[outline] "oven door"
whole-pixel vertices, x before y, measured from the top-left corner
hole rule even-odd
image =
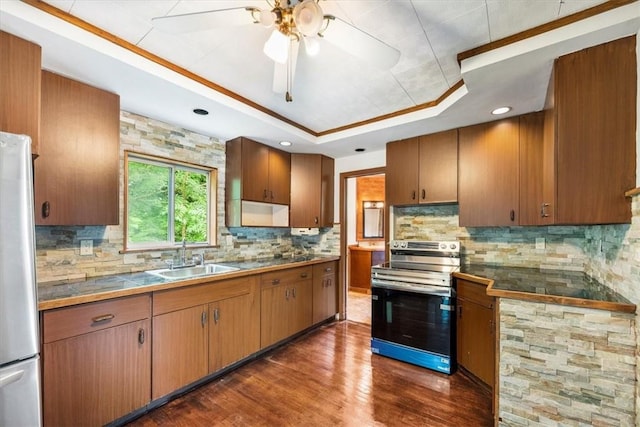
[[[448,290],[445,295],[439,294],[422,293],[403,289],[399,286],[389,287],[378,286],[372,286],[372,338],[424,351],[448,358],[455,363],[455,295]]]

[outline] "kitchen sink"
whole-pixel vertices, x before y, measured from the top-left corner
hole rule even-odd
[[[150,274],[169,279],[185,279],[195,277],[219,274],[239,270],[239,268],[217,264],[204,264],[204,265],[182,268],[150,270],[145,272]]]

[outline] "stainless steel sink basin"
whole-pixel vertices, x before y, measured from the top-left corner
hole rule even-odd
[[[169,279],[183,279],[202,276],[213,275],[228,272],[239,270],[238,268],[234,267],[217,264],[206,264],[204,265],[184,268],[166,269],[150,270],[145,272],[150,274]]]

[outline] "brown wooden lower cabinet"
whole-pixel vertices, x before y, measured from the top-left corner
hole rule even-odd
[[[45,426],[77,426],[104,425],[150,403],[151,376],[150,295],[142,295],[48,311],[43,314],[43,409]]]
[[[495,381],[495,302],[494,298],[486,295],[486,285],[463,280],[457,278],[456,283],[458,316],[457,321],[457,363],[467,371],[493,389]]]
[[[349,290],[357,292],[370,293],[371,269],[372,266],[384,263],[385,259],[384,250],[378,250],[364,246],[353,245],[349,247]]]
[[[335,315],[337,311],[337,261],[327,262],[328,263],[317,264],[313,266],[313,324],[323,321]]]
[[[256,319],[253,301],[258,293],[254,293],[225,299],[209,304],[209,372],[212,373],[232,364],[259,350],[259,328],[255,325]]]
[[[42,315],[43,404],[45,426],[104,425],[144,407],[152,401],[166,396],[258,352],[262,348],[283,340],[311,326],[315,319],[325,320],[336,313],[336,261],[320,264],[219,281],[44,311]],[[314,307],[314,284],[319,296]]]
[[[261,317],[260,321],[261,333],[261,347],[265,348],[309,327],[312,325],[313,294],[312,281],[312,267],[301,267],[292,269],[262,274],[261,281]]]
[[[207,305],[200,305],[153,317],[153,361],[152,370],[153,374],[152,391],[152,398],[156,399],[193,382],[207,375],[208,371],[207,342]]]
[[[192,383],[259,350],[259,328],[260,308],[258,296],[258,282],[255,276],[227,280],[154,293],[153,320],[153,336],[152,399],[157,399]]]

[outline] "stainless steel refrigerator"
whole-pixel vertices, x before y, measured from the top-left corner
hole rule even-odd
[[[0,132],[0,426],[40,426],[42,422],[41,409],[39,345],[37,311],[37,291],[35,267],[35,250],[31,140],[28,136]]]

